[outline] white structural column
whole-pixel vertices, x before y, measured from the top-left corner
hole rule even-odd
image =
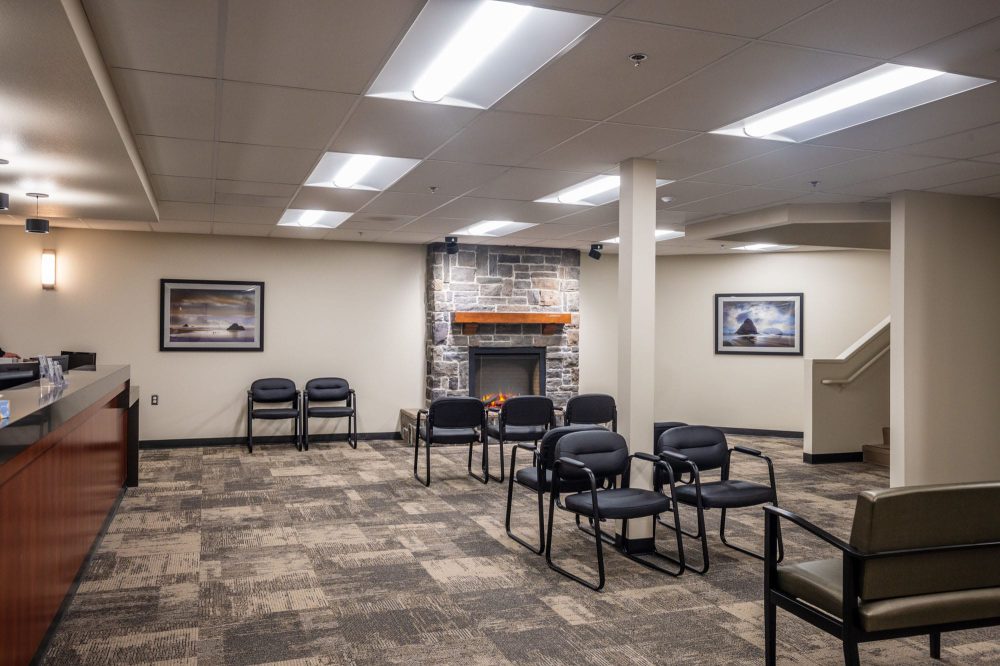
[[[618,294],[619,306],[618,393],[619,431],[628,441],[631,452],[652,452],[653,445],[655,352],[656,170],[655,160],[631,159],[620,163],[619,266]],[[650,463],[635,461],[631,483],[633,487],[652,488],[652,469]],[[652,534],[652,520],[633,520],[629,526],[628,540],[649,538]]]

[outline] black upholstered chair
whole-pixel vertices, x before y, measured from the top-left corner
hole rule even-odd
[[[297,449],[301,450],[301,443],[299,435],[300,403],[300,394],[293,381],[283,378],[266,378],[254,381],[247,393],[247,445],[249,453],[253,453],[253,423],[254,419],[271,420],[293,420],[293,431],[294,443]],[[290,407],[255,407],[255,404],[275,405],[289,402]]]
[[[699,570],[687,565],[690,570],[703,574],[709,570],[710,562],[704,512],[708,509],[720,509],[720,539],[725,546],[762,560],[764,556],[731,543],[725,537],[727,510],[769,504],[777,506],[777,497],[773,464],[769,457],[754,449],[738,446],[729,449],[725,435],[721,430],[707,426],[680,426],[664,431],[653,451],[670,464],[678,478],[673,497],[679,503],[697,508],[697,533],[681,532],[686,536],[701,540],[702,566]],[[731,459],[734,452],[765,462],[768,468],[770,486],[743,480],[730,479]],[[720,469],[721,480],[707,482],[702,479],[703,472]],[[662,482],[667,480],[660,471]],[[683,480],[685,472],[690,476]],[[670,529],[674,527],[660,522]]]
[[[618,551],[624,556],[652,569],[675,576],[682,574],[685,568],[677,505],[658,489],[652,490],[629,487],[632,461],[636,458],[650,462],[666,477],[673,493],[673,470],[667,463],[649,454],[637,453],[630,455],[624,438],[619,434],[604,430],[565,434],[556,444],[546,542],[546,560],[550,568],[594,590],[603,589],[605,582],[605,572],[600,524],[602,520],[622,520],[621,547]],[[597,553],[599,580],[594,584],[556,565],[552,560],[553,520],[556,507],[592,519]],[[643,554],[660,558],[677,566],[677,570],[669,570],[628,550],[628,520],[654,516],[652,551]],[[668,512],[673,514],[678,553],[677,560],[660,552],[655,547],[655,517]],[[586,482],[588,489],[568,495],[561,501],[560,496],[567,484],[579,485]],[[603,480],[622,476],[621,488],[597,489]]]
[[[487,435],[499,441],[500,457],[500,476],[490,476],[491,479],[502,482],[505,478],[504,451],[504,442],[533,442],[537,444],[547,430],[554,425],[554,406],[552,400],[543,396],[518,396],[507,399],[501,406],[496,424],[487,424]]]
[[[430,449],[433,444],[457,444],[468,443],[468,474],[485,484],[488,480],[488,462],[486,442],[486,414],[484,402],[476,398],[459,396],[440,398],[432,402],[429,409],[420,409],[417,414],[414,442],[414,462],[413,473],[415,478],[426,486],[430,486]],[[480,477],[472,472],[473,445],[477,442],[483,443],[482,469],[483,473]],[[418,460],[421,438],[424,442],[426,450],[426,479],[421,479],[418,473]]]
[[[606,394],[580,394],[569,399],[566,405],[565,412],[564,425],[587,424],[593,424],[602,425],[611,424],[611,430],[617,432],[617,409],[614,397]]]
[[[658,422],[654,423],[653,442],[654,450],[662,433],[676,427],[687,426],[687,423],[676,421],[666,421],[664,422]]]
[[[544,496],[550,489],[552,478],[552,469],[555,459],[555,446],[563,436],[571,433],[605,429],[596,425],[581,424],[553,428],[545,432],[538,444],[517,441],[512,448],[505,520],[506,532],[510,538],[537,554],[544,552],[545,537],[544,514]],[[511,521],[513,490],[515,484],[534,491],[537,497],[539,542],[537,548],[523,540],[512,532]],[[533,465],[516,470],[516,457],[519,449],[531,452],[533,457]],[[562,487],[563,492],[575,492],[589,489],[589,482],[585,480],[574,482],[565,481]]]
[[[302,426],[302,438],[304,450],[309,450],[309,418],[348,418],[348,442],[352,448],[357,448],[357,435],[356,394],[345,379],[331,377],[310,379],[307,383],[303,395]],[[338,402],[344,402],[344,405],[312,405],[313,402],[325,403]]]

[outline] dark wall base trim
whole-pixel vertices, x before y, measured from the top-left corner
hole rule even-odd
[[[139,449],[157,449],[222,446],[246,446],[246,437],[238,436],[236,437],[201,438],[154,440],[144,440],[139,443]],[[254,445],[261,444],[285,444],[292,445],[294,441],[291,435],[276,435],[272,436],[254,436]],[[401,440],[399,432],[371,432],[358,434],[358,440]],[[347,433],[335,433],[333,434],[311,434],[309,438],[310,444],[317,443],[347,441]]]
[[[616,534],[615,537],[616,546],[623,549],[630,554],[646,554],[653,553],[655,549],[655,538],[623,539],[621,534]]]
[[[52,638],[65,613],[68,609],[74,598],[84,574],[88,570],[93,557],[103,540],[116,514],[126,491],[126,487],[122,487],[114,504],[105,519],[99,532],[93,542],[88,553],[77,572],[73,582],[69,588],[57,612],[51,622],[30,663],[31,666],[40,664],[48,648]]]
[[[803,462],[810,464],[823,464],[834,463],[859,462],[863,462],[863,452],[848,452],[817,454],[803,453]]]
[[[727,434],[786,438],[794,438],[801,439],[805,434],[801,431],[789,431],[781,430],[759,429],[745,428],[723,427],[716,426],[717,429]]]

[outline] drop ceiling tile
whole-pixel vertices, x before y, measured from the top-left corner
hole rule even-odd
[[[631,109],[613,118],[617,122],[691,130],[710,131],[873,67],[877,62],[865,58],[825,53],[757,42],[714,64],[695,75],[671,87]]]
[[[933,191],[945,192],[954,194],[978,196],[992,196],[1000,194],[1000,175],[995,175],[989,177],[966,181],[940,187],[933,188]]]
[[[849,148],[877,150],[890,150],[995,123],[999,117],[995,109],[1000,108],[1000,85],[994,83],[963,93],[959,94],[818,138],[808,143]]]
[[[83,4],[90,24],[100,47],[101,55],[108,66],[197,76],[214,77],[216,73],[216,59],[218,24],[218,6],[216,2],[203,0],[173,0],[169,3],[139,2],[132,0],[84,0]]]
[[[600,173],[615,168],[623,160],[656,152],[693,136],[690,132],[615,124],[601,124],[531,159],[526,165],[537,168],[592,173]]]
[[[989,126],[961,132],[936,139],[911,145],[901,149],[900,152],[938,157],[946,157],[958,159],[971,158],[990,154],[1000,150],[1000,122]]]
[[[477,220],[469,219],[462,219],[431,217],[422,217],[404,227],[404,231],[418,233],[428,233],[440,235],[448,235],[475,222]]]
[[[570,241],[579,241],[587,243],[599,243],[619,235],[618,222],[597,226],[585,230],[573,232],[562,237],[560,240]]]
[[[958,33],[893,59],[897,63],[986,78],[996,79],[1000,78],[1000,49],[996,49],[1000,41],[1000,21],[991,21]]]
[[[212,235],[219,235],[250,236],[268,236],[274,229],[272,225],[254,224],[245,224],[225,222],[215,222],[212,226]]]
[[[373,242],[384,243],[415,244],[427,244],[439,239],[438,235],[426,233],[417,233],[409,232],[405,231],[397,231],[389,232],[376,238]]]
[[[878,179],[861,181],[835,190],[836,192],[868,196],[886,196],[898,191],[907,190],[924,190],[966,181],[1000,175],[1000,165],[981,162],[956,161]]]
[[[907,0],[903,2],[873,2],[869,0],[838,0],[769,34],[767,38],[771,40],[808,47],[889,59],[980,23],[1000,16],[1000,5],[994,0],[964,0],[958,3],[935,0]]]
[[[329,231],[323,238],[326,240],[362,242],[371,242],[378,238],[383,233],[379,232],[366,232],[354,230],[348,230],[337,228]]]
[[[726,213],[733,213],[773,205],[790,202],[801,197],[803,193],[755,188],[743,188],[729,193],[688,204],[684,209],[691,212],[717,214]]]
[[[211,178],[194,178],[153,175],[150,179],[158,200],[169,201],[204,203],[214,203],[214,196]]]
[[[297,192],[298,186],[292,184],[226,180],[218,179],[215,184],[216,193],[242,194],[272,197],[291,197]]]
[[[291,197],[277,197],[260,195],[240,194],[221,192],[217,191],[215,197],[215,203],[242,206],[248,206],[282,208],[288,205]]]
[[[142,222],[111,220],[103,220],[87,219],[86,224],[90,229],[99,230],[122,231],[151,231],[151,224]]]
[[[337,228],[360,230],[365,231],[389,231],[398,229],[409,224],[416,218],[412,216],[405,215],[362,213],[357,213]]]
[[[531,5],[553,9],[598,14],[605,14],[618,5],[621,0],[537,0]]]
[[[425,214],[447,203],[451,198],[443,195],[399,193],[395,192],[384,192],[365,205],[363,212],[372,214],[393,215],[404,215],[417,216]]]
[[[600,206],[590,207],[582,211],[558,218],[553,220],[552,223],[563,225],[581,227],[591,227],[604,225],[617,222],[619,218],[619,212],[618,201]]]
[[[508,220],[520,222],[536,223],[551,220],[579,210],[579,206],[518,201],[469,197],[462,197],[436,210],[435,216],[451,218],[466,218],[476,220]]]
[[[702,134],[693,138],[652,153],[646,157],[657,160],[657,177],[675,180],[692,177],[703,172],[756,156],[779,150],[788,144],[778,142],[712,134]]]
[[[353,95],[274,86],[227,81],[223,83],[220,137],[222,141],[268,145],[324,149],[357,98]]]
[[[150,225],[154,232],[169,233],[210,234],[211,232],[212,223],[208,221],[168,220],[162,220]]]
[[[817,189],[822,192],[833,191],[856,183],[868,181],[942,164],[948,161],[943,159],[892,153],[880,153],[870,157],[824,168],[806,171],[787,178],[769,182],[767,187],[807,192]],[[812,185],[811,181],[819,181],[815,189]]]
[[[596,120],[602,120],[636,103],[743,45],[745,40],[719,35],[700,33],[631,21],[605,19],[599,23],[573,48],[535,74],[511,92],[497,105],[497,109]],[[627,57],[633,52],[644,52],[650,58],[638,68]]]
[[[206,203],[188,203],[165,201],[159,201],[158,205],[161,220],[204,221],[211,221],[213,218],[213,205]]]
[[[250,206],[228,205],[221,205],[217,204],[214,208],[214,222],[235,223],[250,225],[275,225],[284,211],[279,208],[270,208]]]
[[[272,238],[287,238],[311,240],[320,240],[325,238],[330,230],[326,228],[308,228],[288,226],[276,226],[268,236]]]
[[[224,74],[226,79],[359,94],[373,77],[394,43],[413,19],[421,4],[418,0],[299,0],[292,5],[271,0],[241,0],[228,3]]]
[[[512,166],[518,166],[535,155],[589,128],[594,127],[594,123],[566,118],[561,118],[497,111],[490,111],[482,114],[446,145],[434,154],[434,159]]]
[[[977,161],[981,161],[996,162],[1000,163],[1000,152],[989,155],[980,156],[976,158]]]
[[[474,109],[442,105],[417,103],[370,97],[366,97],[361,102],[334,142],[331,150],[339,152],[422,159],[468,124],[481,111]]]
[[[490,165],[432,160],[427,160],[420,163],[390,187],[388,191],[418,194],[428,194],[431,187],[436,187],[435,195],[459,196],[497,177],[505,171],[507,167]]]
[[[135,139],[144,165],[148,174],[208,178],[213,177],[212,168],[214,147],[212,141],[203,141],[141,135],[137,135]]]
[[[358,211],[379,193],[375,191],[356,190],[320,187],[303,187],[295,197],[289,207],[293,209],[320,210],[350,212]]]
[[[590,173],[559,171],[525,168],[512,168],[471,194],[480,197],[533,201],[592,177]]]
[[[228,180],[243,180],[290,184],[299,184],[304,180],[320,157],[320,151],[316,150],[270,146],[262,146],[232,143],[219,143],[217,156],[216,177]]]
[[[702,181],[751,186],[788,177],[806,170],[810,170],[871,156],[871,152],[807,145],[792,145],[777,151],[751,158],[729,166],[699,174],[698,179]]]
[[[133,133],[170,137],[206,140],[213,140],[216,86],[214,79],[151,72],[128,69],[113,69],[111,73],[115,88]]]
[[[614,15],[651,22],[747,37],[759,37],[824,4],[827,0],[755,0],[751,2],[732,2],[728,0],[699,0],[695,3],[688,0],[627,0],[614,11]]]
[[[657,194],[658,196],[657,207],[662,209],[669,208],[681,208],[688,203],[734,191],[741,188],[739,186],[712,182],[703,182],[695,180],[688,180],[679,182],[670,183],[658,189]],[[664,202],[659,197],[668,196],[672,198],[670,202]]]

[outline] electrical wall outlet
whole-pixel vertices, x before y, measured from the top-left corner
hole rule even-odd
[[[159,404],[159,398],[158,394],[154,394],[152,395],[151,396],[151,405],[156,406]]]

